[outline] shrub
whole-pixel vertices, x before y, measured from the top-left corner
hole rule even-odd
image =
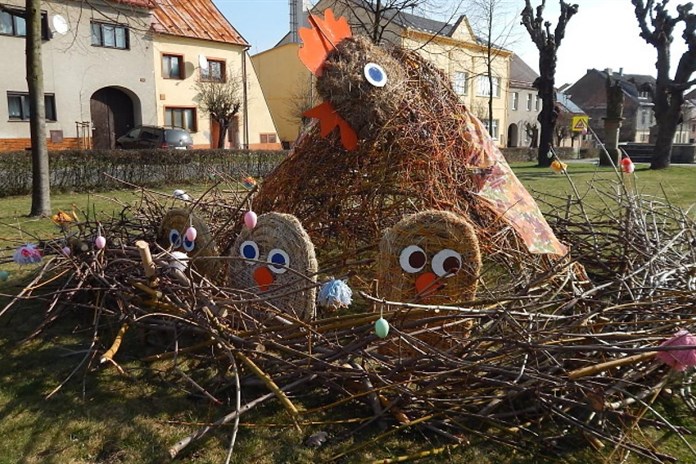
[[[219,173],[234,177],[244,176],[263,177],[278,165],[287,155],[287,151],[255,151],[214,149],[206,150],[154,150],[66,150],[49,152],[49,163],[51,174],[51,189],[56,192],[73,191],[101,191],[124,187],[117,179],[141,186],[152,187],[168,184],[184,184],[200,182]],[[0,196],[23,195],[31,192],[32,176],[30,151],[3,153],[0,157]]]

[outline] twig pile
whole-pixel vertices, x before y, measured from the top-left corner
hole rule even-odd
[[[308,417],[348,405],[363,424],[334,439],[341,440],[371,423],[390,428],[369,442],[352,446],[333,458],[354,452],[394,432],[410,428],[436,434],[454,446],[464,446],[476,437],[523,449],[526,441],[553,448],[563,438],[581,434],[595,447],[612,446],[660,463],[669,459],[637,433],[647,426],[668,430],[680,436],[689,432],[655,411],[653,404],[664,391],[679,391],[691,407],[690,375],[679,376],[654,358],[657,351],[681,348],[658,346],[680,329],[696,331],[693,309],[696,304],[693,248],[696,226],[686,214],[666,203],[622,193],[605,193],[606,209],[593,211],[575,201],[569,201],[565,210],[556,209],[551,221],[572,247],[574,258],[587,269],[589,280],[574,262],[559,261],[536,273],[507,273],[507,286],[494,286],[482,275],[477,300],[462,306],[430,306],[383,300],[378,295],[363,291],[354,309],[304,322],[274,308],[274,302],[199,276],[190,268],[181,274],[170,267],[171,255],[156,244],[155,233],[170,201],[162,202],[146,192],[138,210],[98,223],[88,219],[67,233],[88,247],[68,256],[56,254],[13,303],[29,297],[42,281],[55,281],[55,275],[64,276],[62,288],[48,296],[47,325],[72,307],[87,308],[123,324],[119,337],[100,360],[116,364],[122,332],[135,326],[167,334],[174,348],[144,361],[195,356],[220,372],[224,385],[209,384],[192,370],[185,379],[213,402],[219,402],[214,393],[224,387],[238,393],[260,385],[270,392],[243,405],[239,399],[216,425],[233,421],[265,400],[278,399],[300,428]],[[227,247],[238,229],[233,225],[247,201],[245,194],[226,194],[216,189],[195,202],[194,211],[208,222],[221,250]],[[300,386],[322,402],[321,406],[305,411],[291,396]],[[216,427],[211,425],[171,446],[172,457]],[[386,339],[376,337],[373,324],[381,316],[392,324]],[[97,251],[91,243],[98,231],[109,238],[107,248]],[[352,262],[344,260],[330,272],[350,274]],[[432,335],[448,343],[432,346],[425,335]]]

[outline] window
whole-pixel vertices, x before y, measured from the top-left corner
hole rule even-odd
[[[490,96],[490,84],[488,76],[478,76],[478,87],[477,96]],[[493,97],[500,97],[500,79],[497,77],[493,77]]]
[[[162,74],[163,78],[168,79],[184,79],[184,73],[183,56],[179,55],[166,55],[162,55]]]
[[[518,110],[519,100],[519,93],[517,92],[513,92],[512,95],[512,102],[511,106],[513,111],[514,111]]]
[[[30,110],[29,97],[28,93],[22,93],[8,92],[7,96],[9,120],[30,120]],[[52,94],[44,94],[45,112],[46,121],[56,121],[56,117],[55,96]]]
[[[642,110],[641,113],[641,125],[644,126],[647,124],[647,112],[646,110]]]
[[[91,25],[91,31],[92,45],[101,47],[121,49],[129,49],[129,38],[127,26],[112,24],[93,22]]]
[[[225,82],[226,75],[225,62],[220,60],[208,59],[208,67],[200,69],[201,76],[201,80],[207,81],[218,82]]]
[[[535,103],[534,102],[535,110],[536,111],[540,111],[540,99],[538,95],[535,95],[534,99]]]
[[[639,98],[646,99],[648,99],[650,95],[650,92],[646,90],[641,90],[639,93]]]
[[[486,118],[483,122],[492,139],[497,140],[498,140],[499,136],[498,127],[498,120],[496,119],[492,120],[492,126],[491,128],[487,127],[489,126],[489,120]]]
[[[183,128],[193,132],[197,131],[196,120],[196,112],[195,108],[187,108],[165,107],[165,125],[175,127]]]
[[[269,133],[265,134],[264,133],[260,134],[260,143],[264,144],[277,143],[276,138],[276,134],[274,133]]]
[[[526,105],[526,109],[527,111],[531,111],[532,107],[532,101],[533,95],[531,94],[527,94]]]
[[[453,76],[453,87],[455,92],[459,95],[467,95],[467,82],[468,76],[466,72],[456,71]]]
[[[0,35],[7,35],[21,37],[25,37],[27,33],[25,15],[24,11],[7,9],[6,7],[0,9]],[[43,40],[47,40],[50,38],[46,12],[41,12],[41,34]]]

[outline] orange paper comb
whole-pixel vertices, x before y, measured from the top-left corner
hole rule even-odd
[[[342,40],[353,36],[347,21],[344,17],[336,19],[331,9],[325,10],[325,18],[323,19],[310,13],[309,20],[312,25],[312,28],[302,28],[298,31],[304,45],[299,51],[299,58],[311,72],[316,76],[320,76],[322,72],[322,66],[329,52],[335,49],[336,45]]]

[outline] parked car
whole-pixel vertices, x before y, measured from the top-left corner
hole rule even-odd
[[[138,126],[116,140],[116,148],[131,149],[137,149],[158,148],[167,149],[171,148],[178,149],[191,149],[193,144],[191,136],[189,132],[183,128],[171,127],[145,126]]]

